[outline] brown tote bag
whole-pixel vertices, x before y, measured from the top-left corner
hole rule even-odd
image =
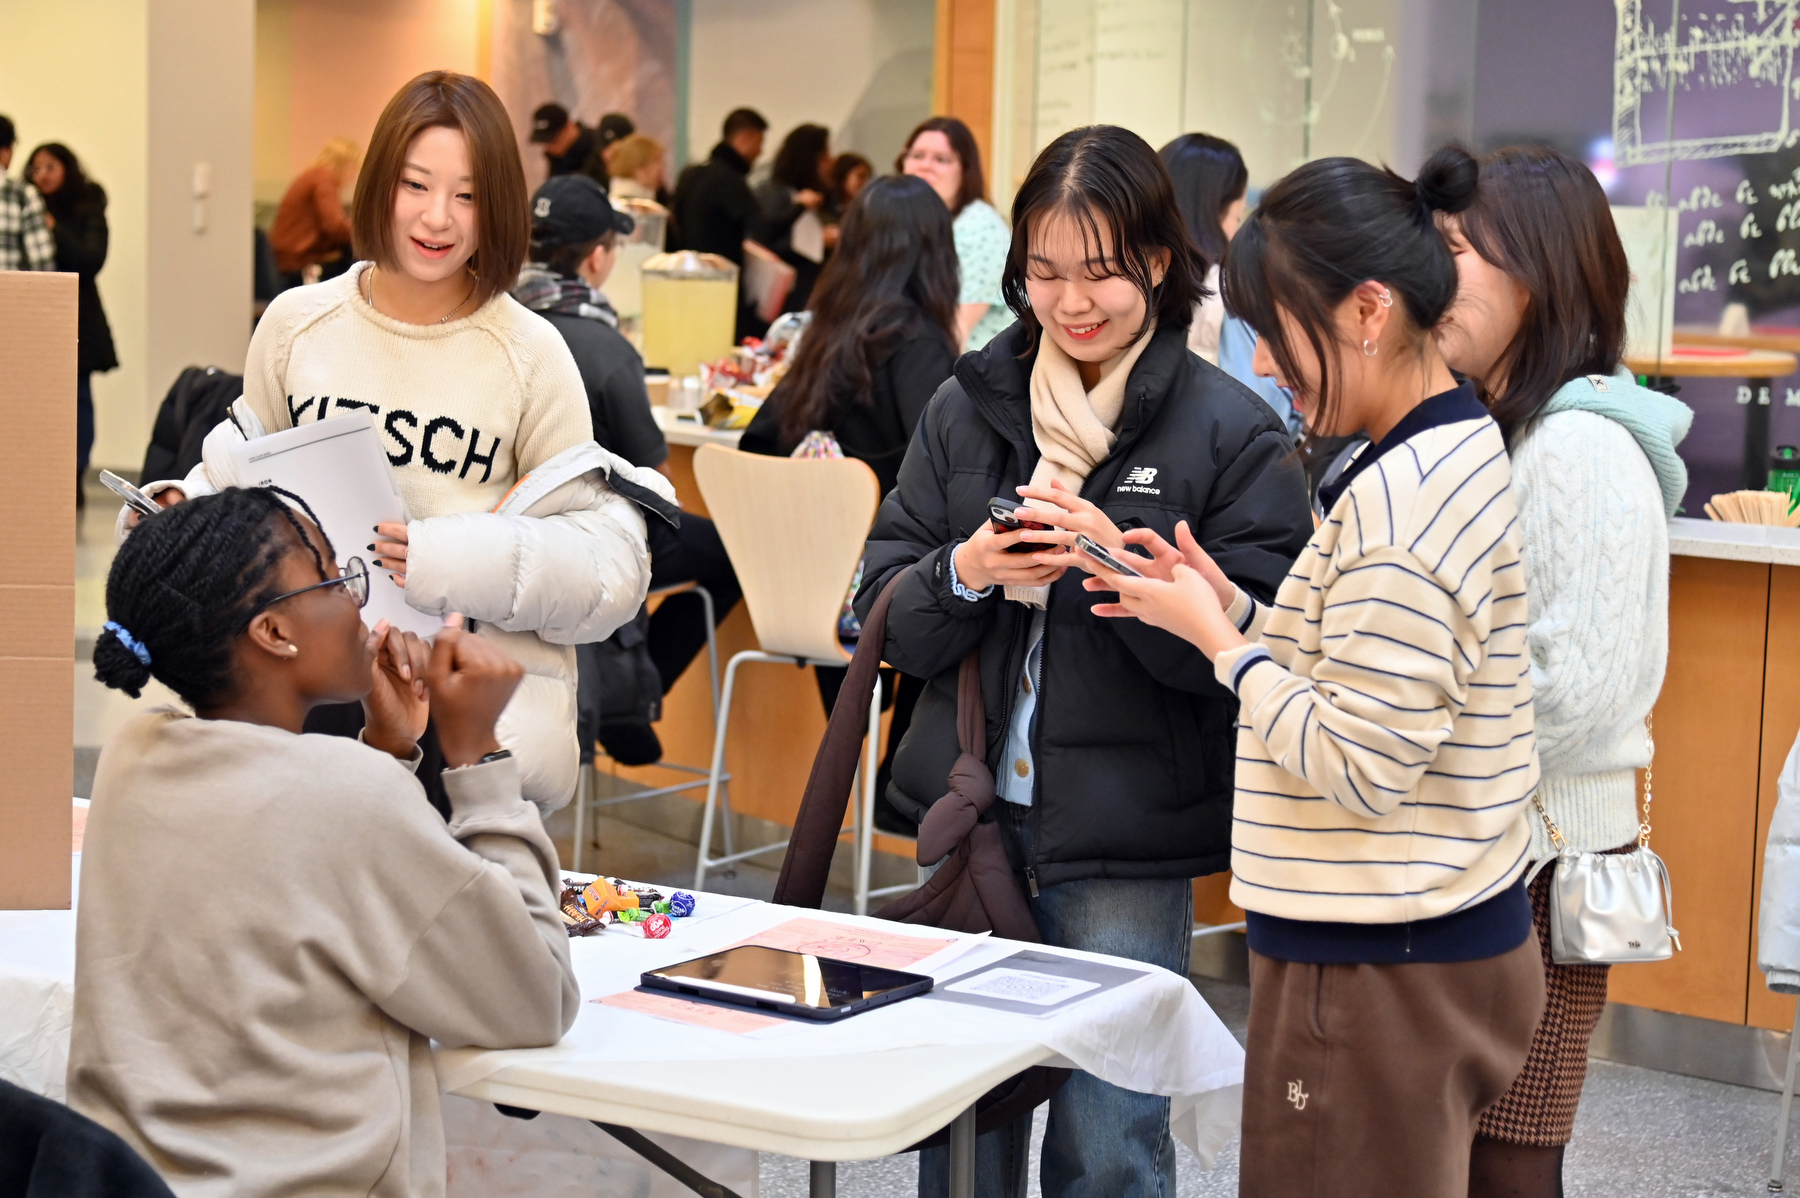
[[[957,725],[960,754],[950,772],[947,793],[931,806],[920,825],[916,860],[922,865],[942,864],[924,885],[876,912],[877,917],[970,933],[991,932],[1004,938],[1041,943],[1041,936],[1003,848],[997,823],[982,818],[996,800],[995,780],[985,761],[985,714],[977,649],[964,658],[959,671]],[[859,760],[883,647],[888,610],[904,570],[885,587],[865,623],[809,778],[774,894],[776,903],[812,908],[820,907]],[[977,1101],[977,1134],[985,1134],[1028,1114],[1062,1086],[1071,1071],[1036,1065],[990,1090]],[[916,1149],[947,1144],[948,1128],[912,1146]]]

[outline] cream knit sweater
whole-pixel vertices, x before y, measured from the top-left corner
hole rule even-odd
[[[244,397],[270,432],[356,411],[371,411],[379,425],[411,518],[418,519],[463,512],[491,511],[519,478],[564,450],[592,439],[592,422],[579,372],[562,338],[552,325],[502,292],[467,317],[441,325],[417,326],[385,317],[366,302],[360,283],[370,264],[359,263],[339,278],[282,293],[272,302],[252,340],[246,364]]]
[[[1406,437],[1352,478],[1267,607],[1240,594],[1229,615],[1248,616],[1250,643],[1217,655],[1215,676],[1241,699],[1232,840],[1232,900],[1250,912],[1306,921],[1396,925],[1453,914],[1489,899],[1514,882],[1526,868],[1528,798],[1539,780],[1533,739],[1531,683],[1525,665],[1527,603],[1506,449],[1499,429],[1466,388],[1426,401],[1444,422]]]
[[[1662,686],[1667,656],[1669,549],[1663,495],[1649,460],[1627,427],[1594,411],[1557,411],[1534,422],[1512,447],[1513,489],[1519,513],[1530,606],[1529,642],[1542,796],[1571,851],[1600,851],[1635,841],[1637,830],[1635,771],[1650,761],[1645,722]],[[1531,811],[1532,857],[1539,860],[1555,852],[1541,819]]]

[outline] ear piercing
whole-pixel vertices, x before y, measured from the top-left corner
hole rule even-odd
[[[1389,308],[1393,306],[1393,299],[1391,294],[1388,290],[1384,289],[1377,299],[1382,307]]]
[[[1378,354],[1379,344],[1365,338],[1362,343],[1362,352],[1367,357],[1373,357]]]

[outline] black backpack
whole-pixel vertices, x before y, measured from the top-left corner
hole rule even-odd
[[[139,480],[143,482],[183,478],[201,460],[204,437],[228,416],[229,406],[243,394],[243,378],[214,367],[189,366],[180,374],[159,408]]]
[[[618,628],[606,641],[577,645],[578,677],[578,736],[584,765],[592,760],[596,741],[602,725],[649,725],[661,717],[662,685],[648,646],[649,608],[642,605],[634,618]]]

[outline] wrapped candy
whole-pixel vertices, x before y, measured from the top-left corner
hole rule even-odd
[[[676,891],[669,900],[669,914],[676,918],[686,918],[693,914],[695,907],[695,900],[693,895],[686,892]]]
[[[592,915],[586,907],[584,900],[584,888],[579,883],[563,886],[559,901],[559,909],[569,936],[574,937],[590,935],[602,930],[613,922],[614,916],[610,911]]]
[[[669,915],[658,913],[647,915],[642,924],[643,935],[648,939],[657,939],[666,938],[669,934],[672,926]]]

